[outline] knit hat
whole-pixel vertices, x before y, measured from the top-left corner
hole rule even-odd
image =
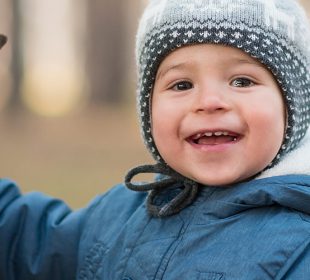
[[[4,46],[7,41],[7,37],[1,34],[0,35],[0,49]]]
[[[174,50],[181,47],[193,44],[210,43],[231,46],[242,50],[258,60],[272,72],[282,90],[287,110],[287,126],[283,143],[276,157],[270,165],[274,165],[287,153],[295,148],[304,136],[310,124],[310,31],[306,14],[296,0],[151,0],[145,10],[139,25],[137,36],[136,51],[138,74],[138,105],[141,123],[142,134],[147,147],[159,165],[166,165],[157,149],[151,131],[151,95],[158,67],[165,57]]]

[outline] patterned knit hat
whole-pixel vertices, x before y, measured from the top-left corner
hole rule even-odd
[[[273,74],[277,80],[282,90],[286,104],[288,115],[288,124],[284,141],[276,158],[270,166],[278,162],[283,155],[295,148],[305,134],[310,122],[310,32],[306,15],[296,0],[151,0],[143,15],[138,30],[136,52],[138,71],[138,105],[140,112],[142,133],[146,144],[148,148],[157,162],[164,162],[157,150],[151,132],[151,122],[150,118],[151,98],[152,90],[157,70],[162,60],[172,51],[185,45],[205,43],[221,44],[235,47],[244,51],[264,64]]]

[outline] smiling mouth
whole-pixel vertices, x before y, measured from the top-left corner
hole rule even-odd
[[[215,131],[213,132],[210,131],[202,133],[198,133],[189,137],[188,141],[193,143],[197,145],[216,145],[232,143],[236,142],[242,137],[239,134],[226,131]]]

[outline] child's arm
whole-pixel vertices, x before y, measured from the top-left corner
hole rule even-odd
[[[62,202],[42,195],[38,193],[33,193],[22,196],[14,183],[7,180],[0,180],[0,279],[4,279],[8,280],[15,279],[43,279],[41,280],[55,279],[59,280],[66,279],[75,279],[77,263],[79,239],[83,222],[86,214],[85,210],[73,212]]]

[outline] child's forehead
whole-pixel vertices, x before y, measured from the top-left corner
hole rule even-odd
[[[220,63],[225,63],[233,65],[248,64],[260,67],[265,69],[268,68],[255,58],[251,56],[244,51],[235,47],[225,45],[217,44],[195,44],[182,47],[175,50],[168,54],[162,61],[159,66],[159,72],[164,68],[177,69],[192,65],[197,62],[205,61],[207,64],[210,58],[214,61],[218,61]]]

